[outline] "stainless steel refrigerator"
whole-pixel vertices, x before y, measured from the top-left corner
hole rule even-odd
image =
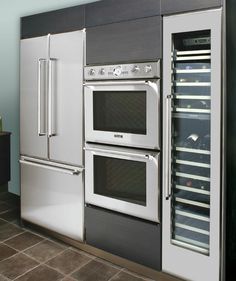
[[[83,155],[83,63],[84,30],[26,39],[21,40],[20,60],[20,139],[21,193],[21,215],[22,219],[76,240],[82,241],[84,237],[84,195],[83,172],[84,168]]]

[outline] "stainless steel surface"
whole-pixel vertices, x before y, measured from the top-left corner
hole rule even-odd
[[[49,138],[50,154],[50,160],[61,162],[79,166],[83,164],[83,55],[84,33],[83,31],[76,31],[62,34],[51,35],[50,51],[50,55],[53,60],[54,69],[52,79],[52,111],[50,124],[52,124],[52,135],[53,133],[53,126],[56,134]]]
[[[156,62],[152,62],[132,64],[109,65],[95,66],[86,66],[84,69],[84,74],[85,80],[100,80],[123,79],[127,79],[158,78],[160,77],[160,61]]]
[[[151,152],[135,150],[124,148],[115,148],[103,146],[87,144],[85,152],[85,164],[86,168],[85,173],[85,202],[90,204],[133,216],[145,219],[156,222],[159,222],[159,152]],[[97,194],[94,191],[94,156],[99,156],[106,157],[114,159],[123,159],[129,161],[133,161],[142,162],[146,164],[146,204],[142,205],[128,202],[110,197]]]
[[[39,59],[38,62],[38,109],[37,107],[38,113],[38,135],[41,136],[45,136],[46,134],[46,120],[45,115],[46,110],[45,109],[46,103],[45,105],[44,101],[46,98],[46,94],[44,91],[44,98],[42,102],[42,98],[41,75],[41,71],[42,63],[46,63],[48,61],[45,59]],[[43,129],[42,126],[42,122],[43,124]],[[45,81],[46,83],[48,82],[46,81]],[[46,68],[45,69],[46,71]]]
[[[72,175],[65,173],[58,168],[52,170],[50,166],[32,165],[23,163],[21,166],[21,218],[50,230],[54,231],[78,241],[83,241],[84,237],[84,198],[83,177],[83,173]]]
[[[30,155],[41,158],[47,158],[47,136],[38,136],[38,123],[39,119],[38,104],[38,91],[40,86],[41,90],[41,103],[40,112],[41,125],[43,125],[45,121],[41,119],[46,113],[46,103],[45,98],[43,101],[43,96],[46,95],[46,77],[42,76],[45,71],[41,74],[39,86],[38,81],[39,75],[38,70],[38,63],[39,59],[47,59],[47,44],[48,39],[47,35],[42,37],[21,40],[20,47],[20,121],[20,153],[23,154]]]
[[[163,197],[163,252],[163,271],[171,273],[175,275],[189,280],[198,281],[219,280],[220,268],[220,192],[221,158],[220,154],[221,140],[221,56],[221,9],[164,17],[164,21],[163,42],[164,46],[163,51],[163,86],[164,102],[167,95],[171,94],[172,61],[173,57],[172,50],[172,34],[177,34],[199,30],[210,30],[211,34],[211,50],[210,55],[197,55],[189,54],[191,59],[211,59],[211,85],[210,83],[212,96],[211,103],[211,151],[207,150],[205,155],[211,155],[211,161],[210,178],[184,173],[175,173],[178,176],[211,182],[210,199],[210,204],[206,204],[188,199],[176,198],[179,202],[183,200],[187,203],[197,206],[201,203],[201,208],[210,209],[210,235],[209,248],[204,249],[205,245],[194,246],[192,241],[178,241],[182,237],[177,236],[172,240],[171,207],[171,200],[167,200]],[[164,163],[163,180],[163,192],[165,195],[167,169],[167,165]],[[163,143],[167,143],[167,138],[166,127],[164,124],[164,134]],[[164,123],[167,124],[166,110],[164,107]],[[185,53],[179,62],[186,60]],[[166,151],[164,151],[164,161],[167,159]],[[196,150],[192,149],[192,152],[198,154]],[[180,146],[178,149],[185,149]],[[191,150],[191,147],[186,149]],[[196,86],[197,83],[192,85]]]
[[[84,88],[85,106],[85,140],[87,141],[127,146],[144,148],[159,149],[160,147],[160,84],[159,80],[148,81],[142,80],[140,81],[110,81],[88,82]],[[94,121],[93,100],[94,90],[98,96],[99,92],[110,91],[131,92],[140,91],[146,93],[146,134],[127,133],[111,131],[104,131],[94,130]],[[121,137],[117,138],[117,134]]]

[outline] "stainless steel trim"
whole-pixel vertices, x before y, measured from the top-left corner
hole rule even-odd
[[[46,134],[46,132],[42,132],[41,127],[41,111],[42,107],[41,102],[41,68],[42,62],[46,62],[48,60],[44,59],[39,59],[38,62],[38,105],[37,109],[38,113],[38,136],[45,136]],[[45,119],[45,116],[44,117]]]
[[[176,74],[180,73],[183,74],[181,73],[185,74],[200,73],[210,73],[211,71],[211,69],[176,69],[175,68],[174,73],[178,73]]]
[[[175,107],[175,111],[178,112],[184,112],[197,113],[201,113],[210,114],[211,112],[211,110],[209,109],[198,109],[190,108],[192,109],[188,108],[179,108]]]
[[[209,236],[210,232],[205,230],[204,230],[194,227],[180,223],[175,223],[175,226],[178,227],[188,230],[202,234],[207,235]]]
[[[208,255],[209,254],[209,250],[201,248],[201,247],[196,246],[189,244],[185,242],[178,241],[174,239],[171,240],[171,241],[174,245],[189,249],[190,249],[197,252]]]
[[[46,165],[60,168],[65,169],[74,170],[78,170],[79,172],[83,172],[84,168],[83,167],[79,167],[65,164],[55,162],[41,159],[38,159],[26,156],[21,156],[21,160],[29,162],[38,163],[44,165]]]
[[[211,167],[210,164],[202,163],[201,162],[187,161],[178,159],[174,161],[178,164],[180,164],[192,166],[204,168],[209,168]]]
[[[73,170],[61,168],[55,166],[55,167],[49,165],[41,164],[34,162],[27,161],[23,160],[19,160],[20,163],[26,165],[38,167],[51,170],[61,172],[72,175],[77,175],[81,172],[78,170]]]
[[[210,209],[210,205],[208,204],[195,201],[181,198],[177,197],[174,199],[178,202],[182,203],[196,206],[205,208]]]
[[[211,82],[175,82],[174,80],[173,84],[176,86],[183,87],[181,86],[190,87],[200,87],[211,86]]]
[[[107,86],[112,85],[110,86],[121,85],[146,85],[151,86],[152,82],[148,80],[135,81],[125,81],[121,80],[123,81],[101,81],[91,82],[87,82],[83,85],[86,87],[99,86]],[[157,84],[155,83],[154,83],[155,85]],[[160,79],[155,79],[158,80]]]
[[[211,52],[211,50],[192,50],[190,51],[178,51],[174,54],[181,55],[186,55],[197,54],[195,55],[200,54],[210,54]]]
[[[207,222],[210,222],[210,218],[198,215],[183,211],[177,210],[175,210],[175,214],[191,218]]]
[[[185,247],[183,248],[188,248],[197,252],[199,252],[203,254],[209,254],[209,245],[204,243],[198,242],[195,240],[186,238],[182,236],[176,235],[175,238],[183,241],[177,241],[179,240],[172,239],[172,243],[178,246]],[[188,243],[193,243],[196,245],[192,245]]]
[[[171,151],[172,147],[171,142],[171,109],[172,95],[167,95],[166,100],[166,118],[167,122],[166,137],[167,143],[166,150],[166,158],[167,158],[165,162],[166,162],[167,179],[167,183],[165,189],[165,197],[168,201],[171,196]]]
[[[206,96],[200,95],[202,96],[187,95],[175,95],[174,98],[177,99],[185,99],[190,100],[188,99],[193,100],[211,100],[211,97],[210,96]]]
[[[176,172],[175,175],[179,177],[182,177],[194,179],[204,181],[210,182],[210,178],[209,177],[205,177],[191,174],[184,173],[178,172]]]
[[[178,57],[174,57],[174,60],[177,61],[181,61],[196,60],[207,60],[211,59],[211,56],[205,55],[207,56],[188,56],[184,57],[186,56]]]
[[[94,152],[107,153],[117,155],[127,156],[140,158],[143,159],[147,159],[152,160],[156,158],[150,154],[142,154],[126,152],[122,152],[113,150],[108,150],[96,148],[84,147],[84,150]]]
[[[210,195],[210,191],[200,189],[192,187],[185,186],[181,185],[175,185],[175,188],[182,190],[183,190],[196,193],[207,195]]]
[[[181,147],[176,147],[175,150],[178,151],[193,153],[208,155],[212,154],[211,153],[210,151],[206,150],[196,149]]]

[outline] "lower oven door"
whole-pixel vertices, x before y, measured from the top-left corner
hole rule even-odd
[[[159,153],[155,152],[142,151],[131,149],[109,147],[98,145],[86,145],[85,152],[85,202],[97,206],[155,222],[159,222]]]
[[[87,82],[85,86],[85,135],[86,141],[101,143],[105,143],[117,145],[121,145],[151,149],[159,149],[160,130],[159,126],[160,112],[160,105],[159,80],[151,81],[111,81]]]

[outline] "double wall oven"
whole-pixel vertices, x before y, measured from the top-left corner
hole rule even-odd
[[[85,203],[155,222],[159,222],[159,159],[160,137],[160,62],[147,63],[101,66],[89,66],[85,68],[85,138],[86,142],[85,151],[85,163],[86,167],[85,180],[86,189],[85,194]]]

